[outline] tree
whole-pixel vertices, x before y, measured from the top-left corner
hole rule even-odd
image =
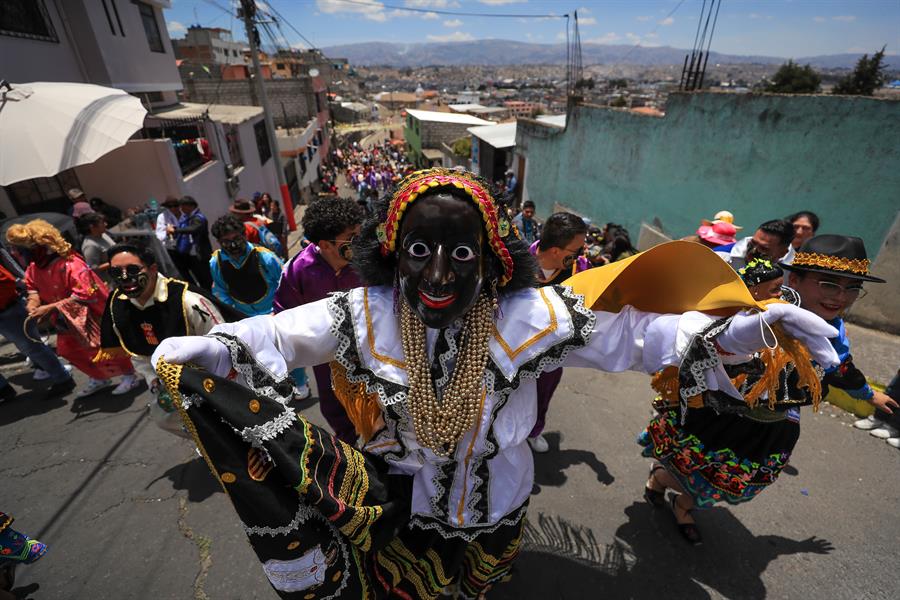
[[[768,92],[794,94],[816,93],[820,90],[821,77],[809,64],[802,66],[790,60],[779,68],[766,88]]]
[[[469,158],[471,154],[471,143],[472,145],[471,137],[464,137],[458,139],[452,143],[452,150],[455,155],[461,158]]]
[[[624,96],[618,96],[609,101],[609,106],[614,107],[622,108],[623,107],[627,107],[628,103]]]
[[[885,66],[883,62],[886,46],[869,58],[866,53],[859,59],[853,72],[839,81],[832,90],[832,94],[849,95],[857,95],[872,96],[877,88],[882,87],[885,81]]]

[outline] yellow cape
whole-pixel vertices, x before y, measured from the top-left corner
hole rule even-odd
[[[576,274],[563,283],[585,298],[585,306],[609,312],[618,312],[627,304],[643,311],[662,313],[680,313],[692,310],[701,311],[725,317],[746,308],[765,310],[765,306],[755,301],[738,274],[724,261],[709,248],[695,242],[673,241],[662,244],[623,260]]]

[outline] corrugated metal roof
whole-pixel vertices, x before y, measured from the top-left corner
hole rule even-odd
[[[433,122],[441,122],[473,125],[491,125],[490,121],[484,120],[470,115],[455,113],[450,113],[431,111],[427,111],[412,109],[407,109],[407,113],[420,121]]]
[[[229,124],[239,124],[262,115],[263,111],[261,107],[251,106],[214,104],[210,106],[197,103],[181,103],[171,108],[164,108],[157,111],[147,117],[156,117],[164,119],[195,119],[204,115],[208,108],[209,116],[211,120]]]
[[[504,123],[484,126],[471,127],[466,131],[497,149],[510,147],[515,145],[517,122]]]

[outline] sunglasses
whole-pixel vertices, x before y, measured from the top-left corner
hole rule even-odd
[[[243,248],[246,244],[246,239],[242,238],[238,238],[236,239],[220,241],[221,248],[228,250],[238,250]]]
[[[145,270],[143,266],[132,264],[122,267],[109,267],[109,272],[110,276],[117,280],[123,281],[135,278]]]
[[[567,255],[563,258],[562,262],[565,268],[571,267],[579,257],[583,256],[585,251],[584,246],[579,249],[571,254]]]

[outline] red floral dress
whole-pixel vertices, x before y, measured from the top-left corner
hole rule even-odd
[[[99,325],[109,293],[107,286],[79,255],[73,254],[55,259],[46,268],[38,268],[34,263],[30,263],[25,273],[25,281],[28,291],[38,293],[42,305],[65,301],[58,310],[63,316],[54,311],[52,318],[57,330],[57,353],[88,376],[99,380],[131,372],[133,368],[128,357],[96,362],[92,361],[100,348]]]

